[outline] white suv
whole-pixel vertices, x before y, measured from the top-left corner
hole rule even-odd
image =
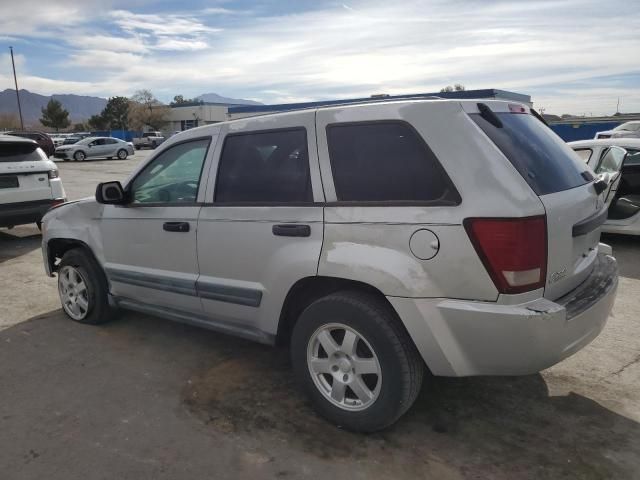
[[[58,169],[54,162],[48,159],[46,155],[34,140],[20,137],[5,135],[0,135],[0,227],[11,227],[24,224],[35,223],[39,225],[42,218],[48,209],[65,201],[65,192],[58,173]]]
[[[522,105],[495,101],[416,100],[373,102],[266,115],[196,128],[172,137],[121,186],[118,181],[99,184],[95,198],[53,209],[46,217],[43,250],[46,273],[56,274],[64,312],[75,321],[96,324],[110,319],[118,307],[148,313],[271,344],[289,344],[294,372],[322,416],[355,431],[373,431],[390,425],[410,407],[419,392],[425,371],[442,376],[529,374],[551,366],[589,343],[602,330],[613,304],[617,285],[617,266],[609,247],[599,243],[600,226],[606,217],[601,183],[568,146]]]

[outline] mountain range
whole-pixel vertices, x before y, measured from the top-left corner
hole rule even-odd
[[[41,110],[52,99],[58,100],[69,113],[69,117],[72,122],[84,121],[93,115],[98,114],[104,109],[108,99],[92,96],[85,96],[70,94],[56,94],[49,96],[37,94],[24,89],[20,89],[20,100],[25,128],[41,128],[39,121],[41,114]],[[6,89],[0,92],[0,115],[18,115],[17,101],[14,89]],[[237,99],[221,96],[215,93],[205,93],[195,98],[207,102],[252,105],[261,105],[261,103],[250,100]]]

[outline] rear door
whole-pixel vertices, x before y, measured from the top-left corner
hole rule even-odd
[[[206,203],[200,212],[197,241],[200,272],[197,287],[206,315],[217,328],[268,343],[275,335],[283,302],[290,288],[301,278],[316,276],[323,235],[323,195],[318,166],[313,110],[259,119],[249,119],[224,126],[212,166]]]
[[[50,168],[45,154],[36,144],[21,142],[3,142],[0,146],[0,204],[27,202],[53,198],[49,181],[49,172]]]
[[[544,296],[550,299],[556,299],[579,285],[590,273],[596,256],[600,235],[600,227],[606,218],[606,208],[603,195],[598,195],[593,185],[594,173],[553,131],[532,115],[524,107],[503,102],[487,102],[475,109],[475,105],[467,110],[473,120],[496,145],[539,197],[546,211],[547,233],[547,279]]]

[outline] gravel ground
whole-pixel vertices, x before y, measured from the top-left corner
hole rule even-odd
[[[541,374],[516,378],[429,379],[410,413],[390,430],[374,435],[354,435],[331,426],[318,418],[294,386],[286,352],[136,313],[124,313],[119,320],[101,327],[81,326],[66,319],[60,310],[54,280],[44,276],[36,227],[24,226],[0,233],[0,479],[76,479],[328,478],[541,479],[632,479],[640,476],[640,267],[640,239],[613,236],[605,237],[620,262],[621,276],[616,306],[603,333],[584,350]],[[128,161],[99,161],[59,164],[69,199],[91,195],[98,181],[121,179],[149,152],[138,153]]]

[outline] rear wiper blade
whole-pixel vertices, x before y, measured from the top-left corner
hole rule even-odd
[[[482,103],[477,103],[478,109],[482,118],[493,125],[498,128],[503,128],[503,123],[498,117],[486,104]]]

